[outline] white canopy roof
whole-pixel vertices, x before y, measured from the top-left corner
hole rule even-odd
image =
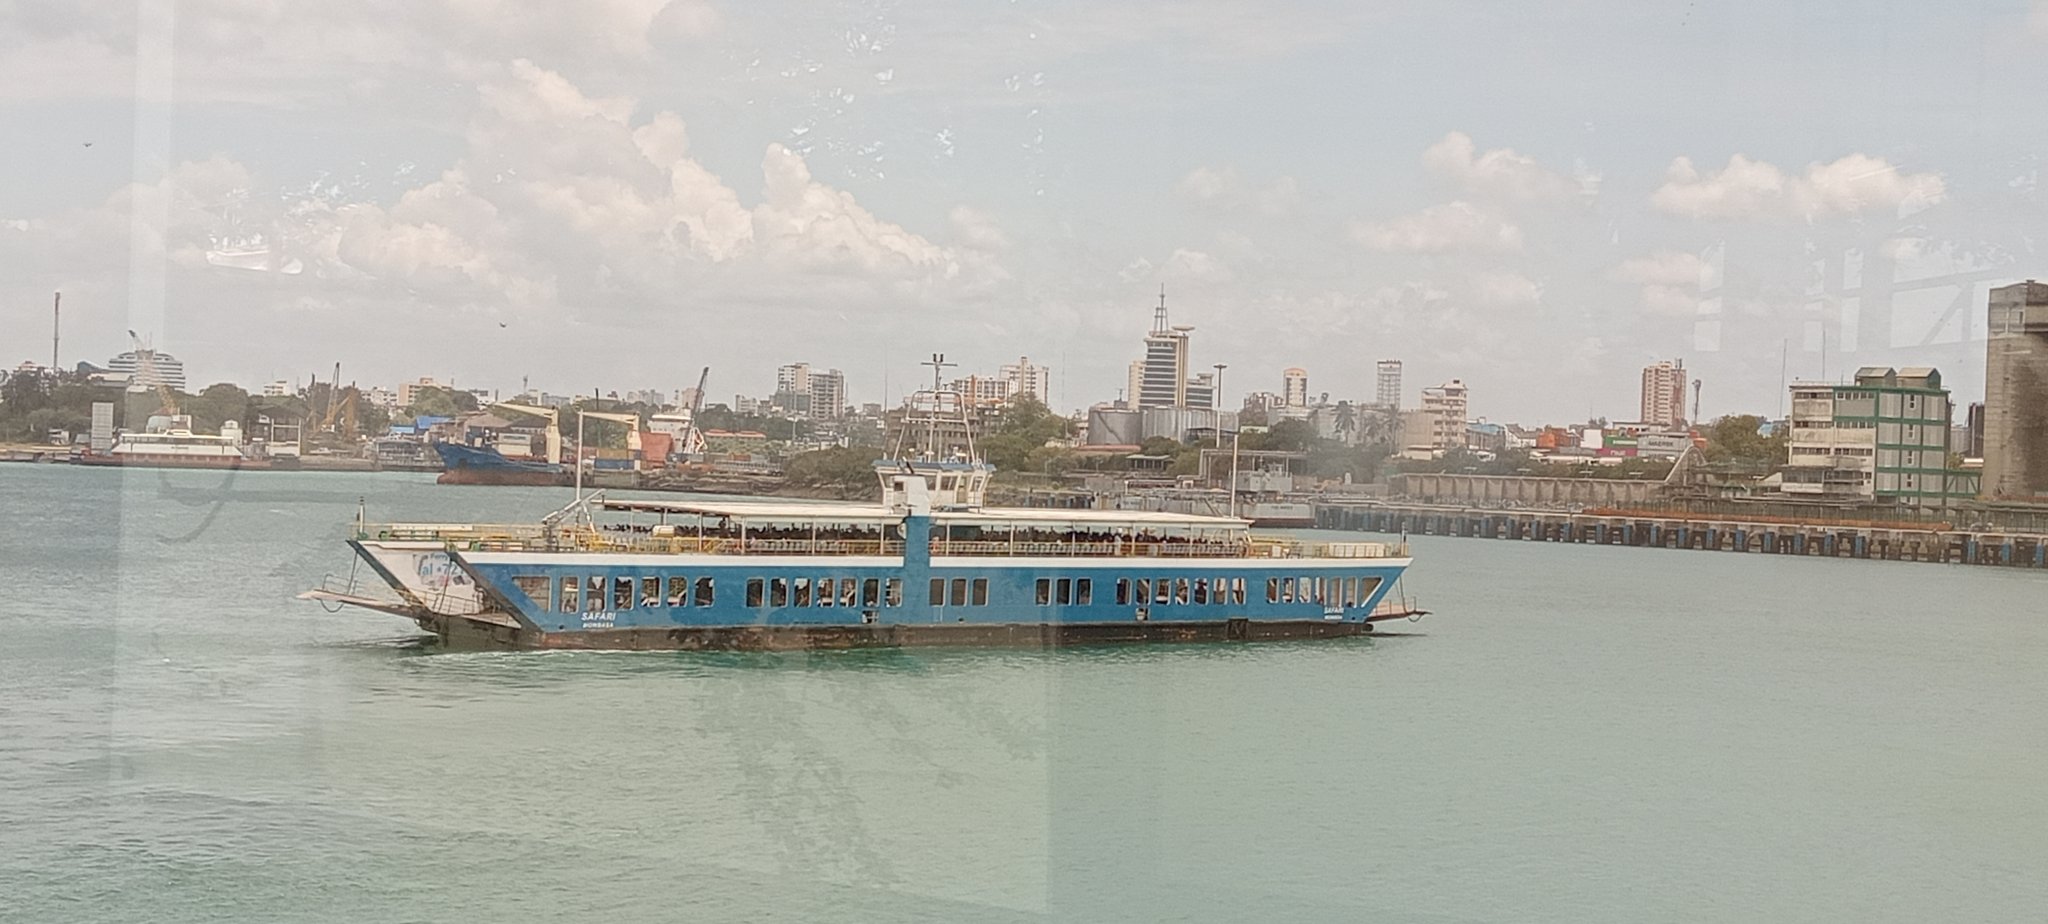
[[[1250,526],[1248,519],[1153,511],[1040,508],[984,508],[975,510],[935,511],[931,517],[935,524],[996,528],[1013,525],[1041,528],[1112,529],[1121,527],[1191,529],[1243,529]],[[903,521],[904,514],[881,505],[832,503],[789,503],[750,501],[645,500],[605,498],[600,505],[607,510],[718,517],[752,521],[773,522],[893,523]]]

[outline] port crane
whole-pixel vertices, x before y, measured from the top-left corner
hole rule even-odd
[[[162,404],[162,410],[165,415],[176,418],[181,412],[174,392],[164,380],[155,363],[154,350],[131,328],[128,333],[134,346],[134,350],[137,360],[138,377],[145,377],[153,384]]]
[[[562,461],[563,440],[559,424],[559,411],[555,408],[527,405],[505,402],[500,402],[490,406],[505,409],[540,418],[546,421],[545,436],[545,447],[547,461],[558,464]]]
[[[706,366],[702,370],[697,386],[690,405],[687,429],[682,435],[681,444],[676,451],[685,456],[699,455],[705,451],[706,445],[698,421],[703,404],[710,367]]]

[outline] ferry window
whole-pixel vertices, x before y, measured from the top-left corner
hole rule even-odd
[[[670,577],[668,583],[667,604],[671,607],[682,607],[687,605],[689,601],[689,579],[685,577]]]
[[[891,607],[902,606],[904,593],[904,581],[899,578],[889,578],[885,586],[885,605]]]
[[[1206,605],[1208,601],[1208,580],[1204,578],[1198,578],[1193,580],[1191,602],[1198,605]]]
[[[783,578],[775,578],[770,580],[769,589],[769,605],[773,607],[783,607],[789,604],[788,592],[788,581]]]
[[[793,599],[791,605],[799,607],[807,607],[811,605],[811,583],[809,578],[794,578],[792,582]]]
[[[763,580],[759,578],[751,578],[746,581],[745,604],[750,607],[762,607],[765,597]]]
[[[851,608],[857,605],[858,591],[857,580],[853,578],[841,578],[840,583],[840,605],[847,608]]]
[[[1363,604],[1369,601],[1381,583],[1382,579],[1377,577],[1363,578],[1360,582],[1359,602]]]
[[[945,605],[945,595],[946,581],[942,578],[932,578],[929,584],[929,605],[935,607]]]
[[[642,577],[641,582],[641,598],[639,603],[640,607],[657,607],[661,605],[660,578],[656,577]]]
[[[967,605],[967,589],[968,581],[963,578],[956,578],[951,580],[950,605],[957,606]]]
[[[1135,579],[1134,584],[1134,593],[1132,603],[1143,604],[1150,598],[1150,582],[1146,579]]]
[[[1267,581],[1267,589],[1266,598],[1269,603],[1274,603],[1279,602],[1279,579],[1270,577]]]
[[[613,608],[620,610],[632,609],[634,600],[634,580],[629,577],[618,577],[613,580]]]
[[[867,607],[879,606],[880,588],[880,578],[869,578],[862,581],[861,596],[861,605]]]
[[[1117,605],[1128,605],[1130,601],[1129,588],[1129,580],[1121,578],[1117,580],[1115,590],[1115,601]]]
[[[1071,579],[1057,579],[1055,590],[1056,591],[1055,602],[1059,605],[1063,606],[1071,604]]]
[[[1075,596],[1076,605],[1086,606],[1092,604],[1092,579],[1088,578],[1076,579]]]
[[[985,606],[988,602],[989,591],[988,578],[977,578],[972,580],[972,593],[971,604],[978,606]]]
[[[1035,589],[1035,600],[1038,605],[1049,605],[1051,601],[1051,579],[1041,578],[1036,580]]]
[[[560,579],[560,611],[565,612],[577,612],[579,602],[580,578],[574,577],[565,577]]]
[[[546,609],[550,607],[549,593],[550,581],[544,576],[516,576],[512,579],[515,585],[527,598],[535,603],[540,609]]]
[[[1246,581],[1242,578],[1236,578],[1232,580],[1232,602],[1238,605],[1242,605],[1246,603]]]
[[[1179,604],[1185,604],[1189,602],[1190,596],[1189,580],[1185,578],[1176,579],[1175,596],[1175,602]]]
[[[1295,601],[1296,583],[1293,577],[1281,578],[1280,597],[1280,602],[1285,603],[1291,603]]]
[[[834,578],[820,578],[817,583],[817,605],[823,607],[831,607],[835,605],[836,583]]]
[[[715,587],[713,577],[701,577],[696,580],[694,605],[699,606],[712,606],[715,600]]]
[[[1169,604],[1172,600],[1172,579],[1162,577],[1154,580],[1154,595],[1153,599],[1156,604]]]
[[[588,592],[586,596],[586,606],[588,611],[603,611],[606,595],[606,580],[600,576],[593,576],[588,579]]]

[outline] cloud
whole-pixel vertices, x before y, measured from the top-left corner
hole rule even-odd
[[[1524,307],[1541,303],[1543,287],[1538,283],[1518,273],[1504,270],[1490,270],[1477,273],[1472,277],[1469,285],[1471,296],[1480,304],[1491,307]]]
[[[1208,209],[1224,212],[1234,212],[1250,209],[1266,215],[1282,215],[1294,210],[1300,199],[1298,184],[1292,177],[1282,176],[1263,186],[1252,184],[1240,177],[1234,168],[1197,166],[1176,183],[1175,192],[1182,199]]]
[[[477,0],[420,0],[404,3],[328,3],[317,0],[185,0],[177,4],[175,21],[119,13],[120,5],[76,4],[20,16],[0,5],[0,83],[0,95],[16,98],[68,98],[133,94],[138,60],[173,62],[180,103],[219,101],[302,103],[364,93],[408,101],[451,77],[467,81],[515,57],[541,61],[559,70],[612,73],[655,61],[657,49],[700,40],[720,32],[723,18],[709,0],[592,0],[588,3],[507,5]]]
[[[1462,132],[1452,131],[1422,154],[1422,162],[1429,171],[1455,183],[1467,194],[1519,201],[1542,201],[1563,199],[1581,190],[1581,182],[1541,166],[1534,159],[1508,148],[1501,148],[1477,153],[1472,139]],[[1597,189],[1597,178],[1591,178],[1592,188]]]
[[[1939,202],[1946,194],[1945,182],[1937,172],[1910,174],[1882,159],[1858,153],[1827,163],[1812,163],[1802,175],[1791,175],[1772,164],[1735,154],[1721,171],[1701,172],[1688,157],[1677,157],[1668,168],[1664,184],[1652,194],[1651,205],[1664,212],[1685,217],[1709,219],[1758,219],[1780,217],[1815,217],[1879,210],[1905,211]]]
[[[1162,268],[1164,277],[1171,279],[1183,279],[1214,283],[1229,282],[1234,277],[1228,267],[1215,257],[1205,252],[1182,248],[1174,250]]]
[[[1671,316],[1697,313],[1700,289],[1708,283],[1712,268],[1704,259],[1692,253],[1666,250],[1628,260],[1613,268],[1608,274],[1611,279],[1640,285],[1640,305],[1652,314]]]
[[[555,72],[520,60],[481,86],[462,155],[444,172],[385,201],[352,201],[302,193],[265,201],[246,194],[262,183],[246,166],[224,157],[178,165],[162,183],[124,187],[99,206],[0,228],[0,255],[50,274],[114,276],[126,271],[131,237],[189,273],[182,281],[201,291],[237,286],[254,273],[210,266],[205,255],[231,223],[260,236],[275,253],[305,263],[304,275],[271,281],[301,295],[529,316],[569,322],[670,310],[679,299],[773,302],[801,293],[804,306],[831,299],[846,307],[894,305],[928,299],[953,303],[984,294],[1008,276],[994,256],[1008,241],[992,217],[961,206],[949,214],[956,244],[940,243],[877,215],[848,192],[817,180],[802,157],[777,144],[765,145],[755,205],[692,156],[686,127],[675,114],[660,111],[636,122],[636,100],[587,94]]]
[[[1424,253],[1467,252],[1514,252],[1522,249],[1523,237],[1519,228],[1464,201],[1455,201],[1447,204],[1428,207],[1412,214],[1381,223],[1354,222],[1351,227],[1352,238],[1370,249],[1388,252]]]

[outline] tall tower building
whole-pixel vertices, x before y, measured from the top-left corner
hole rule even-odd
[[[1389,410],[1396,411],[1400,409],[1402,390],[1402,362],[1396,358],[1377,361],[1377,379],[1376,404]]]
[[[1282,398],[1285,406],[1299,408],[1308,406],[1308,378],[1306,370],[1298,367],[1284,369]]]
[[[1188,325],[1169,325],[1163,287],[1151,331],[1145,338],[1145,356],[1134,369],[1133,383],[1135,390],[1130,397],[1131,406],[1142,409],[1189,406],[1189,334],[1194,328]]]
[[[1643,368],[1641,375],[1640,408],[1640,421],[1674,430],[1685,426],[1685,413],[1687,378],[1681,359],[1656,362]]]
[[[1982,484],[1983,494],[1991,499],[2048,496],[2048,284],[2030,281],[1991,289],[1989,300]]]

